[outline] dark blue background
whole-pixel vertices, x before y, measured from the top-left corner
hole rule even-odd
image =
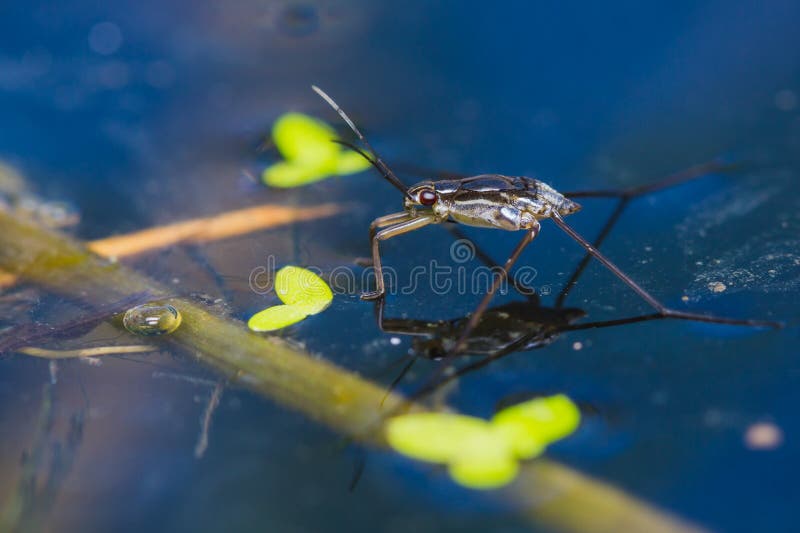
[[[330,268],[366,253],[366,226],[372,218],[401,208],[396,191],[369,173],[289,192],[264,190],[246,178],[267,161],[256,149],[276,116],[291,108],[335,120],[335,116],[308,88],[313,83],[325,88],[358,121],[388,160],[465,173],[496,172],[537,176],[563,190],[634,185],[718,156],[751,162],[747,172],[688,185],[633,204],[605,248],[619,264],[671,306],[690,294],[692,307],[726,315],[787,319],[792,326],[778,333],[665,322],[576,333],[543,350],[516,355],[462,381],[452,400],[463,411],[486,416],[506,394],[560,390],[598,407],[601,414],[551,453],[554,457],[689,519],[723,531],[790,531],[795,527],[800,428],[794,409],[798,402],[797,321],[800,140],[800,4],[793,1],[694,2],[540,3],[434,2],[235,2],[4,2],[0,10],[0,156],[21,169],[41,196],[70,200],[84,213],[76,235],[85,239],[267,201],[310,203],[330,198],[352,203],[353,211],[338,219],[204,249],[238,292],[232,313],[242,319],[266,304],[241,282],[267,256]],[[194,461],[191,452],[206,391],[151,378],[151,367],[112,359],[103,367],[67,366],[59,386],[68,391],[85,382],[93,407],[107,405],[109,375],[133,375],[111,415],[87,422],[95,428],[123,426],[136,437],[109,450],[100,446],[71,477],[51,518],[52,530],[360,530],[515,530],[528,527],[500,497],[485,497],[457,489],[443,476],[385,453],[370,454],[365,476],[354,495],[347,492],[352,452],[338,437],[243,390],[227,390],[204,461]],[[409,343],[391,346],[372,321],[372,307],[353,296],[338,296],[332,309],[290,331],[328,359],[388,382],[380,370],[407,351]],[[600,320],[646,309],[608,274],[594,265],[569,300]],[[557,289],[580,256],[579,249],[549,224],[522,260],[540,270],[537,282]],[[447,263],[450,240],[442,230],[431,228],[387,244],[385,261],[403,272],[432,257]],[[479,297],[437,297],[421,289],[414,297],[388,299],[392,314],[448,319],[469,311]],[[47,378],[46,364],[19,358],[3,360],[0,387],[6,402],[17,402]],[[775,451],[750,451],[741,442],[747,426],[768,419],[783,428],[784,444]],[[112,55],[97,54],[88,44],[90,29],[105,20],[117,25],[124,40]],[[592,236],[610,209],[604,202],[587,200],[585,210],[572,219],[576,228]],[[500,259],[514,244],[516,235],[470,231],[469,235]],[[758,270],[759,276],[718,295],[707,290],[704,275],[736,279],[737,269]],[[170,280],[177,270],[168,253],[137,263],[159,279]],[[198,375],[203,371],[179,355],[150,362]],[[7,443],[3,456],[18,457],[21,447]],[[777,281],[763,272],[777,269]]]

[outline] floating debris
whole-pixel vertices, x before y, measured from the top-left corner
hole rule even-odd
[[[744,436],[744,441],[747,448],[754,450],[771,450],[780,446],[783,441],[783,431],[775,424],[768,422],[761,422],[750,425],[747,429]]]
[[[304,221],[309,221],[331,216],[342,212],[342,207],[336,204],[329,203],[315,206],[296,207],[268,204],[235,210],[208,217],[191,219],[92,241],[88,245],[93,252],[108,257],[123,257],[167,247],[184,242],[210,242]]]
[[[252,331],[263,332],[272,331],[283,328],[296,323],[327,308],[333,300],[333,294],[329,286],[318,276],[309,270],[294,266],[285,266],[277,272],[275,278],[275,292],[284,304],[267,308],[252,316],[248,322],[248,326]]]
[[[105,355],[113,355],[139,353],[144,353],[156,351],[158,347],[146,345],[127,345],[125,346],[106,346],[69,350],[59,350],[34,347],[24,347],[15,351],[30,356],[51,359],[86,358],[92,358]]]
[[[717,281],[716,282],[712,282],[708,284],[708,289],[715,293],[719,293],[724,292],[727,288],[727,287],[724,283]]]
[[[447,465],[451,477],[456,483],[469,488],[484,490],[498,488],[512,482],[519,470],[519,460],[534,458],[542,454],[547,446],[573,433],[580,423],[580,410],[567,396],[560,394],[555,396],[534,399],[501,410],[489,421],[480,418],[449,413],[426,412],[401,415],[387,420],[385,437],[393,448],[404,455],[423,461]]]
[[[154,336],[172,333],[180,326],[182,318],[179,312],[176,308],[168,304],[149,303],[130,308],[123,317],[123,324],[126,329],[132,333],[145,336]]]
[[[337,137],[334,129],[321,120],[299,113],[287,113],[278,118],[273,127],[273,142],[285,160],[274,164],[265,169],[261,177],[265,184],[273,187],[286,188],[302,186],[334,176],[341,176],[361,172],[370,167],[370,163],[355,151],[345,149],[339,144],[333,142]]]
[[[63,228],[76,225],[80,220],[80,212],[75,206],[67,202],[59,201],[47,201],[28,191],[26,182],[20,173],[10,165],[0,161],[0,209],[16,215],[34,219],[39,223],[49,228]]]

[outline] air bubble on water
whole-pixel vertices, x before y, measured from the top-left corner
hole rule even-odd
[[[168,304],[148,303],[131,308],[124,314],[123,321],[124,327],[129,331],[135,334],[146,336],[154,336],[172,333],[180,326],[182,319],[178,310],[173,306]]]

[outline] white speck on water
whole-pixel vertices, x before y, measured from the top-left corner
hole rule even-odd
[[[744,435],[744,442],[746,447],[752,450],[771,450],[780,446],[783,441],[783,432],[780,427],[770,422],[759,422],[753,424],[748,427]]]
[[[572,346],[573,350],[578,351],[580,351],[583,347],[583,343],[579,341],[575,341]]]
[[[389,341],[391,345],[396,346],[401,344],[401,339],[398,337],[391,337]]]
[[[716,282],[712,282],[708,284],[708,289],[715,293],[719,293],[724,292],[727,288],[727,287],[724,283],[717,281]]]

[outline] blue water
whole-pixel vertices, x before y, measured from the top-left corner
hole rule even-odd
[[[792,531],[796,525],[800,382],[797,321],[800,284],[800,149],[800,5],[793,1],[722,1],[490,7],[486,2],[385,3],[175,2],[3,2],[0,12],[0,158],[19,169],[39,196],[71,202],[83,215],[74,235],[87,239],[265,202],[311,204],[334,199],[353,206],[344,217],[192,248],[177,248],[139,258],[130,264],[188,294],[201,292],[226,299],[233,317],[245,318],[271,301],[248,290],[246,277],[275,253],[279,263],[314,265],[327,271],[366,255],[369,220],[402,209],[397,191],[370,172],[291,191],[268,191],[249,178],[271,160],[258,149],[275,117],[288,110],[305,111],[337,124],[336,116],[308,87],[322,86],[352,115],[389,162],[468,174],[491,172],[535,176],[562,190],[635,186],[718,156],[749,163],[739,172],[717,175],[633,202],[602,249],[667,305],[733,316],[783,320],[790,326],[778,332],[664,321],[572,333],[539,350],[515,354],[461,380],[449,399],[461,411],[487,417],[505,396],[563,392],[594,409],[577,435],[552,448],[551,457],[696,523],[721,531]],[[101,366],[61,363],[56,386],[55,441],[72,415],[83,413],[84,430],[74,463],[41,517],[47,531],[376,531],[520,531],[533,527],[502,497],[459,489],[440,472],[385,452],[363,450],[296,414],[239,387],[226,388],[212,426],[208,451],[200,461],[192,455],[214,374],[178,351],[133,360],[108,357]],[[327,359],[388,385],[412,344],[408,337],[393,345],[374,323],[372,306],[354,294],[337,296],[331,308],[286,333]],[[30,449],[43,386],[50,378],[47,362],[6,354],[0,361],[0,500],[16,491],[22,452]],[[597,321],[649,311],[633,294],[595,263],[566,300]],[[549,305],[581,256],[579,247],[548,223],[521,261],[536,268],[535,284]],[[479,294],[437,294],[424,288],[387,299],[387,316],[429,319],[457,318],[473,309]],[[452,265],[449,234],[438,227],[387,242],[383,259],[402,275],[432,259]],[[584,210],[570,219],[576,230],[593,237],[613,207],[609,201],[586,199]],[[501,232],[467,230],[469,238],[502,261],[519,237]],[[783,440],[768,451],[747,448],[744,434],[755,423],[775,424]],[[3,324],[53,318],[36,298],[29,308]],[[436,365],[422,361],[399,388],[411,392]],[[347,488],[361,460],[367,465],[355,492]],[[707,287],[718,280],[727,285],[720,294]]]

